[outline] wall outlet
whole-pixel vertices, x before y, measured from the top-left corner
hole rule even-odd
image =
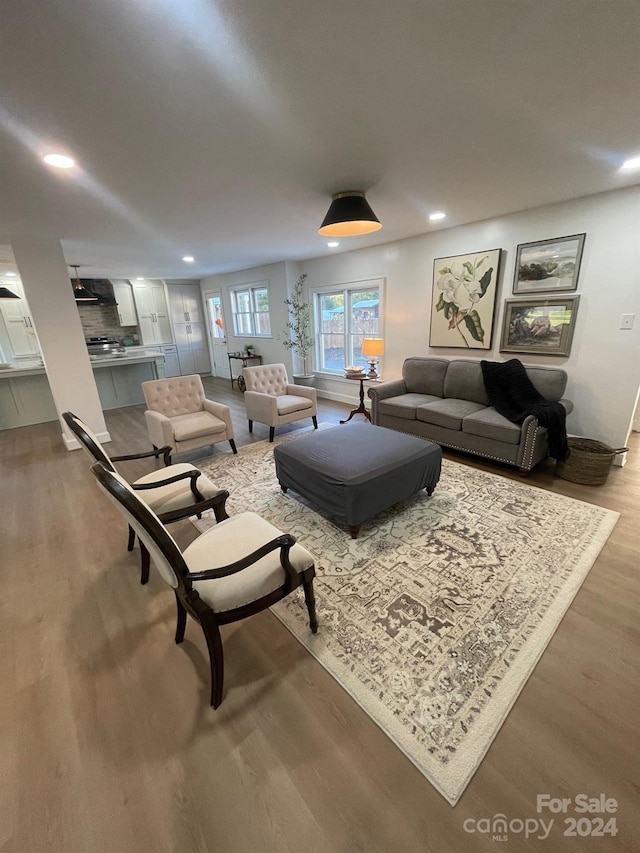
[[[622,314],[621,316],[619,329],[623,330],[631,330],[633,327],[635,316],[635,314]]]

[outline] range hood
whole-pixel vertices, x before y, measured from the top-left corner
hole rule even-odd
[[[113,293],[113,288],[110,280],[104,279],[72,279],[71,282],[73,288],[76,301],[79,305],[91,305],[100,307],[109,306],[115,306],[117,303]]]

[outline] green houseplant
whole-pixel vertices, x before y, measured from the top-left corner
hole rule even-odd
[[[303,375],[294,375],[294,379],[298,381],[302,379],[304,384],[310,384],[313,380],[313,374],[308,373],[308,357],[313,344],[313,340],[311,324],[311,304],[305,299],[304,290],[304,283],[307,277],[307,273],[302,273],[296,281],[290,298],[283,301],[288,306],[290,318],[286,325],[284,345],[286,349],[297,353],[302,363]]]

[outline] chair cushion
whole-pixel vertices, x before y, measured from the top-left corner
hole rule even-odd
[[[185,441],[223,432],[226,430],[226,424],[220,419],[208,412],[202,411],[189,414],[181,415],[171,418],[171,423],[174,433],[174,437],[177,442]]]
[[[380,414],[388,415],[410,420],[416,420],[416,407],[442,399],[432,395],[413,393],[405,394],[380,400],[378,404],[378,410]]]
[[[191,489],[190,480],[185,479],[168,485],[161,486],[156,489],[136,491],[137,496],[141,499],[157,514],[187,507],[193,505],[196,499]],[[178,463],[167,467],[154,471],[136,480],[134,485],[145,485],[187,472],[197,470],[193,465],[186,463]],[[197,487],[203,498],[208,499],[219,493],[221,489],[204,474],[200,474],[196,482]]]
[[[416,419],[422,421],[453,430],[462,430],[462,421],[467,416],[481,410],[485,406],[466,400],[449,398],[420,406],[416,411]]]
[[[309,398],[301,397],[294,395],[284,394],[277,397],[277,406],[279,415],[286,415],[298,411],[302,411],[313,407],[313,402]]]
[[[243,512],[218,524],[204,533],[185,549],[183,556],[190,572],[195,572],[224,566],[241,559],[281,534],[280,530],[253,512]],[[285,572],[280,563],[278,548],[255,563],[231,576],[213,580],[193,582],[193,587],[207,604],[216,612],[223,612],[251,603],[283,586],[285,579]],[[290,551],[290,562],[299,573],[314,565],[314,557],[297,542]]]
[[[511,444],[518,445],[521,439],[521,429],[520,425],[513,423],[500,414],[491,406],[464,417],[462,424],[462,432],[500,441]]]

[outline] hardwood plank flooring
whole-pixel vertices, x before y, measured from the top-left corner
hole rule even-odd
[[[459,804],[452,809],[375,724],[269,612],[224,629],[226,693],[219,711],[210,710],[207,655],[200,629],[189,621],[184,645],[174,646],[174,597],[153,570],[146,588],[138,583],[138,550],[127,554],[124,522],[95,487],[84,452],[65,452],[58,422],[0,432],[0,504],[2,520],[0,623],[0,853],[178,853],[258,853],[350,853],[370,851],[411,853],[496,850],[490,834],[466,833],[463,822],[502,815],[512,818],[555,817],[555,827],[545,842],[510,832],[508,850],[638,850],[638,671],[640,436],[633,434],[627,466],[613,469],[606,486],[588,487],[555,478],[551,460],[542,464],[525,480],[532,485],[618,510],[621,518]],[[536,814],[537,793],[563,797],[605,794],[618,800],[618,835],[601,839],[563,836],[563,815]],[[106,412],[111,454],[149,449],[141,406]],[[267,438],[268,429],[257,423],[249,436],[241,392],[230,389],[228,380],[205,379],[209,396],[231,406],[239,446]],[[351,407],[320,399],[318,420],[336,423]],[[515,471],[449,452],[459,462],[519,480]],[[171,528],[183,546],[197,535],[194,526],[185,521]],[[122,464],[121,472],[131,480],[150,468],[148,462]],[[294,432],[307,424],[301,422],[280,430]],[[187,457],[196,463],[202,450]]]

